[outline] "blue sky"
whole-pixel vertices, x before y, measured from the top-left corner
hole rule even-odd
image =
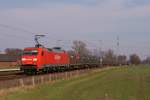
[[[46,38],[42,41],[46,44],[45,45],[50,47],[57,44],[56,40],[64,40],[60,44],[64,46],[64,48],[68,48],[71,44],[71,40],[81,40],[90,42],[87,46],[97,48],[101,46],[105,51],[110,48],[116,51],[116,41],[117,43],[116,37],[119,36],[120,38],[120,53],[129,55],[133,53],[137,53],[143,58],[150,55],[150,45],[149,47],[150,39],[150,27],[149,29],[150,23],[150,0],[0,0],[0,41],[1,45],[0,50],[1,51],[8,47],[18,47],[22,48],[27,46],[31,46],[34,44],[33,37],[35,33],[39,34],[44,33],[48,33]],[[3,24],[8,26],[20,28],[34,32],[33,34],[19,30],[15,28],[7,28],[3,26]],[[99,40],[102,40],[102,43],[99,43]],[[2,43],[5,42],[5,45]]]

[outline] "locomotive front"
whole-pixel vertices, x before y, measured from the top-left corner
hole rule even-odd
[[[39,49],[37,48],[25,48],[21,58],[21,62],[22,66],[21,65],[21,70],[26,71],[30,71],[28,70],[35,71],[37,70],[38,61]]]

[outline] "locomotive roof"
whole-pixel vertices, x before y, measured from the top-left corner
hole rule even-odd
[[[60,47],[54,47],[52,48],[43,48],[49,50],[47,51],[60,52],[64,52],[66,50],[64,50]],[[39,47],[39,48],[35,47],[28,47],[24,49],[27,50],[35,50],[40,49],[38,48],[44,49],[42,48],[44,47]]]
[[[27,47],[24,49],[37,49],[37,47]]]
[[[24,48],[24,50],[38,50],[39,48],[36,47],[26,47],[26,48]],[[42,48],[40,47],[40,48]]]

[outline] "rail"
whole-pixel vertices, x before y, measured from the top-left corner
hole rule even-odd
[[[11,69],[0,69],[0,72],[9,72],[16,71],[20,71],[20,69],[18,68],[15,68]]]

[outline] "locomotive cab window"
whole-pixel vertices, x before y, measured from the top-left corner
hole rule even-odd
[[[25,50],[23,53],[23,55],[37,55],[38,53],[38,51],[36,50]]]

